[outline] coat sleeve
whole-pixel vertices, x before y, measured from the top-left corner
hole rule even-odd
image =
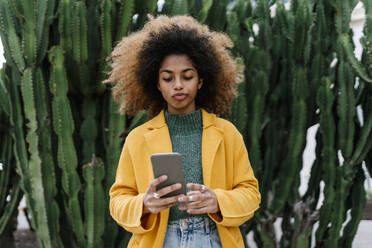
[[[121,154],[116,174],[116,179],[110,190],[110,214],[117,223],[128,231],[137,234],[142,234],[151,231],[154,227],[158,217],[158,214],[149,214],[144,217],[142,217],[144,193],[138,193],[134,170],[130,152],[129,153],[128,137]]]
[[[216,214],[208,214],[217,224],[232,227],[241,225],[254,216],[254,212],[259,208],[261,197],[258,187],[258,182],[254,175],[252,168],[249,161],[248,154],[241,135],[238,135],[237,139],[238,147],[234,152],[233,165],[233,187],[231,190],[221,189],[214,189],[220,209],[220,212]]]

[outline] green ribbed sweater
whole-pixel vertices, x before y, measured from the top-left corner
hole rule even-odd
[[[202,125],[202,116],[200,110],[197,110],[189,114],[183,115],[171,114],[165,111],[165,119],[169,130],[173,152],[177,152],[181,154],[182,158],[182,165],[186,183],[194,183],[203,184],[202,166],[201,157],[201,146],[203,126]],[[178,210],[179,204],[170,209],[169,221],[190,217],[190,214],[183,210]]]

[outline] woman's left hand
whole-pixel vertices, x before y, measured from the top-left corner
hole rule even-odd
[[[189,183],[188,182],[187,187],[193,191],[188,192],[186,196],[181,197],[177,200],[180,202],[192,202],[178,206],[180,210],[186,210],[190,214],[199,214],[212,213],[216,213],[220,211],[217,199],[215,193],[211,190],[203,185],[199,184]]]

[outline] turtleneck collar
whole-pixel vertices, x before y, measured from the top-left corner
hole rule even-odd
[[[199,109],[198,109],[193,112],[185,115],[172,114],[165,110],[165,119],[168,126],[170,132],[175,134],[179,133],[186,134],[190,133],[199,132],[201,131],[203,127],[201,110]]]

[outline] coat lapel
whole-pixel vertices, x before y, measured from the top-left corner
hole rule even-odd
[[[214,114],[210,114],[203,110],[202,109],[203,123],[202,149],[202,158],[203,176],[204,184],[209,187],[211,180],[211,172],[216,154],[219,147],[223,138],[223,131],[216,127],[216,117]]]
[[[150,155],[156,153],[167,153],[172,152],[172,146],[171,142],[168,128],[165,121],[164,115],[164,111],[161,111],[158,115],[148,122],[148,132],[145,132],[144,135],[145,140],[150,153]]]
[[[172,146],[168,129],[166,126],[158,129],[154,129],[144,134],[147,146],[150,152],[150,154],[161,153],[168,153],[172,152]]]

